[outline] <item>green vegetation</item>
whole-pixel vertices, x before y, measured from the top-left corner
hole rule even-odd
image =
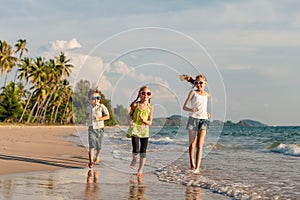
[[[181,125],[185,126],[187,122],[187,117],[182,116],[178,115],[173,115],[169,117],[164,118],[166,117],[154,118],[153,121],[152,125],[155,126],[181,126]]]
[[[74,66],[70,62],[63,52],[53,58],[47,59],[40,57],[32,58],[28,57],[24,57],[24,52],[28,52],[26,45],[26,40],[20,38],[14,46],[14,48],[5,41],[0,40],[0,57],[1,77],[5,76],[4,83],[0,90],[0,122],[13,123],[40,124],[72,124],[80,121],[85,114],[85,110],[88,103],[88,91],[92,89],[91,84],[87,81],[82,80],[77,85],[74,94],[68,80]],[[110,100],[106,99],[103,94],[101,102],[107,106],[111,114],[111,119],[104,123],[108,125],[116,125]],[[14,81],[7,83],[7,75],[15,68]]]
[[[120,125],[127,125],[128,123],[127,117],[128,113],[128,109],[126,108],[122,105],[117,105],[116,109],[115,107],[114,110],[114,114],[116,118],[117,123]]]

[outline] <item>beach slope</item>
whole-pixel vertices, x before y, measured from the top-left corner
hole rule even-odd
[[[38,171],[53,170],[65,168],[85,168],[87,163],[87,150],[83,147],[79,147],[73,143],[67,140],[67,138],[76,131],[74,126],[1,126],[0,129],[0,158],[1,162],[0,169],[0,174],[6,174]]]

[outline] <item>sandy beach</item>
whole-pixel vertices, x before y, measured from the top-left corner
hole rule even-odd
[[[87,149],[67,139],[76,132],[75,127],[69,126],[0,126],[0,133],[1,137],[0,144],[1,151],[0,156],[1,163],[0,168],[0,199],[96,199],[168,199],[228,199],[228,197],[213,193],[208,190],[159,181],[157,176],[153,173],[145,173],[142,179],[138,179],[134,173],[123,172],[115,169],[111,164],[111,159],[104,160],[92,169],[87,168]]]
[[[0,143],[0,147],[1,151],[0,156],[1,163],[0,168],[0,174],[6,174],[37,171],[54,170],[66,168],[85,168],[87,161],[87,152],[86,148],[76,146],[71,142],[67,141],[67,137],[68,137],[75,132],[75,127],[71,126],[0,126],[0,133],[1,138]]]

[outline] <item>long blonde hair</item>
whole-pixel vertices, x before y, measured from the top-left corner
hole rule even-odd
[[[192,84],[193,85],[194,85],[196,80],[200,78],[203,78],[207,83],[207,79],[205,75],[201,74],[200,74],[196,76],[194,80],[191,76],[185,75],[181,75],[179,76],[181,81],[185,81],[184,80]]]

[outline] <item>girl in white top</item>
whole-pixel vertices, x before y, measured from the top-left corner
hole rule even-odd
[[[195,173],[200,173],[200,167],[203,149],[203,145],[207,130],[209,121],[210,115],[207,111],[207,107],[208,99],[210,96],[208,92],[204,91],[207,83],[207,80],[205,76],[200,74],[194,79],[189,76],[185,75],[180,76],[181,80],[185,80],[191,83],[195,88],[195,90],[191,90],[188,95],[187,100],[186,98],[184,105],[182,109],[189,112],[189,117],[187,125],[187,129],[189,134],[189,154],[191,170]],[[196,157],[195,155],[195,147],[197,147],[196,152]],[[195,164],[195,157],[197,162]]]

